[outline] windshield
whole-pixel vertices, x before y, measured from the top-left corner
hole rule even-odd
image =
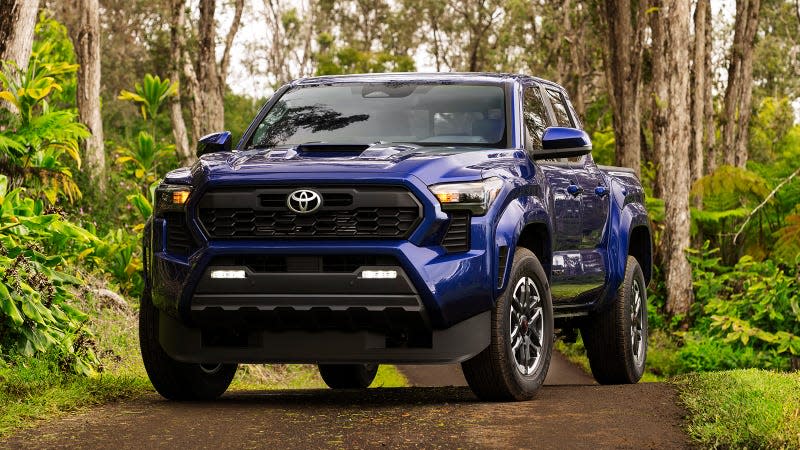
[[[248,144],[248,148],[315,143],[336,144],[408,143],[437,146],[466,145],[504,147],[506,133],[504,92],[501,86],[479,85],[451,85],[393,82],[389,83],[349,83],[330,86],[311,86],[294,88],[286,92],[269,111],[257,128]]]

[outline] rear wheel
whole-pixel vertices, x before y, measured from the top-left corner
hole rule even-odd
[[[637,259],[628,255],[624,280],[617,293],[613,305],[592,317],[581,327],[581,332],[593,375],[600,384],[629,384],[638,382],[644,372],[647,349],[648,326],[647,319],[647,296],[645,280]]]
[[[372,383],[377,373],[379,364],[319,364],[318,367],[320,374],[327,386],[333,389],[365,389]]]
[[[237,369],[237,364],[199,364],[183,363],[173,359],[164,351],[159,342],[158,335],[158,310],[152,303],[150,293],[147,288],[141,299],[139,322],[139,335],[141,352],[146,371],[151,382],[158,393],[169,400],[209,400],[217,398],[224,393],[230,384]]]
[[[533,253],[523,248],[518,248],[515,254],[508,286],[495,303],[491,321],[491,343],[484,351],[462,364],[464,375],[470,387],[479,398],[492,401],[527,400],[534,396],[543,383],[549,368],[553,344],[553,312],[548,282],[541,264]]]

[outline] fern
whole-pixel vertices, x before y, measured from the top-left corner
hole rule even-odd
[[[777,239],[774,245],[773,254],[775,258],[785,263],[794,264],[798,263],[797,258],[800,253],[800,214],[793,214],[786,217],[786,225],[775,233]],[[797,209],[800,210],[800,204]]]
[[[702,200],[703,209],[707,211],[727,211],[758,204],[770,191],[767,181],[756,173],[741,168],[729,166],[722,166],[713,173],[699,179],[692,187],[691,194],[694,198]]]

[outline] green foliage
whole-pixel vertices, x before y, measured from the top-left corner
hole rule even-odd
[[[150,390],[150,385],[144,378],[131,375],[117,375],[105,374],[101,377],[87,377],[63,372],[59,366],[59,355],[48,353],[35,358],[15,356],[4,361],[0,359],[0,436],[4,436],[17,429],[27,427],[37,423],[37,419],[49,418],[55,414],[135,396]]]
[[[72,41],[69,36],[67,28],[52,17],[51,13],[46,10],[41,10],[38,21],[35,27],[33,47],[33,54],[37,56],[42,63],[53,64],[66,63],[71,65],[76,63],[76,58]],[[74,72],[68,72],[55,77],[62,90],[51,94],[50,99],[51,106],[56,105],[62,108],[69,108],[75,105],[77,86],[77,78]]]
[[[691,196],[702,204],[702,208],[691,208],[693,232],[699,239],[709,239],[714,247],[720,247],[725,263],[732,264],[746,251],[756,252],[763,258],[765,248],[770,244],[765,240],[766,235],[774,231],[774,225],[768,219],[768,215],[774,212],[774,207],[768,205],[760,210],[749,223],[742,236],[734,243],[733,238],[750,213],[771,191],[769,183],[757,173],[745,169],[723,165],[714,172],[699,179],[692,187]],[[750,248],[742,246],[742,242],[750,243]]]
[[[615,151],[615,139],[613,129],[609,127],[593,132],[592,137],[593,148],[592,149],[592,154],[593,158],[598,165],[614,165]]]
[[[232,134],[232,141],[235,145],[241,138],[244,132],[258,112],[263,104],[266,103],[266,99],[256,100],[248,96],[238,95],[228,91],[224,97],[224,122],[227,129],[231,130]]]
[[[0,307],[3,313],[0,317],[0,347],[27,356],[49,352],[59,354],[61,366],[85,374],[93,374],[97,360],[93,351],[91,334],[83,325],[87,316],[71,304],[75,301],[74,290],[83,284],[81,280],[63,271],[65,259],[57,250],[67,248],[85,236],[84,232],[66,221],[58,214],[45,210],[41,201],[23,197],[21,188],[8,191],[8,178],[0,174]]]
[[[733,371],[691,374],[677,380],[681,399],[690,412],[688,432],[704,448],[800,448],[800,373],[783,374],[761,370],[737,370]]]
[[[75,72],[77,65],[60,62],[43,62],[38,58],[51,49],[45,45],[39,48],[39,53],[34,52],[26,70],[21,70],[13,63],[3,62],[4,71],[0,75],[0,98],[12,105],[15,110],[11,117],[11,125],[0,129],[0,168],[11,177],[11,184],[16,187],[26,184],[34,193],[47,199],[51,204],[56,202],[58,197],[67,197],[71,202],[82,195],[72,178],[70,163],[80,167],[79,142],[89,136],[89,131],[81,124],[77,122],[75,114],[69,111],[56,111],[51,109],[47,99],[53,93],[62,91],[58,77]]]
[[[748,256],[742,257],[734,267],[723,267],[715,249],[710,251],[707,241],[701,251],[692,251],[688,257],[693,268],[693,276],[696,296],[694,332],[720,340],[740,350],[749,349],[788,359],[789,355],[800,356],[800,284],[797,277],[797,264],[793,267],[781,267],[771,261],[757,262]]]
[[[784,263],[789,264],[795,261],[800,252],[800,208],[797,214],[793,214],[786,217],[785,221],[786,225],[775,233],[777,239],[774,244],[773,255],[775,259]]]
[[[170,97],[178,95],[179,86],[177,81],[173,83],[168,79],[161,80],[159,76],[154,76],[150,74],[146,74],[142,83],[135,83],[135,92],[131,92],[123,89],[117,99],[134,102],[140,106],[140,110],[143,120],[147,121],[148,117],[154,120],[157,116],[160,108],[165,101]]]
[[[318,43],[322,49],[314,55],[317,65],[316,75],[332,75],[358,73],[396,72],[410,72],[416,70],[413,58],[407,55],[388,52],[378,52],[362,51],[350,46],[337,47],[329,34],[323,33],[318,38]]]
[[[790,99],[786,97],[781,98],[767,97],[761,101],[755,114],[751,119],[749,128],[750,136],[748,143],[748,149],[749,159],[760,162],[768,162],[774,160],[781,148],[781,143],[794,125],[795,115]]]
[[[157,143],[152,135],[142,130],[130,147],[124,147],[119,149],[121,156],[117,158],[116,163],[125,167],[126,172],[138,181],[146,192],[146,187],[159,179],[159,165],[166,158],[174,153],[174,146],[170,144],[161,144]]]

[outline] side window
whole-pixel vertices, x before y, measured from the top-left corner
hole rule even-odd
[[[557,123],[557,126],[564,127],[575,127],[566,108],[565,102],[560,92],[556,90],[547,88],[546,91],[551,102]]]
[[[530,151],[542,150],[542,137],[544,132],[548,125],[547,120],[547,113],[542,99],[540,90],[537,86],[525,87],[524,94],[523,117],[524,117],[526,149]]]

